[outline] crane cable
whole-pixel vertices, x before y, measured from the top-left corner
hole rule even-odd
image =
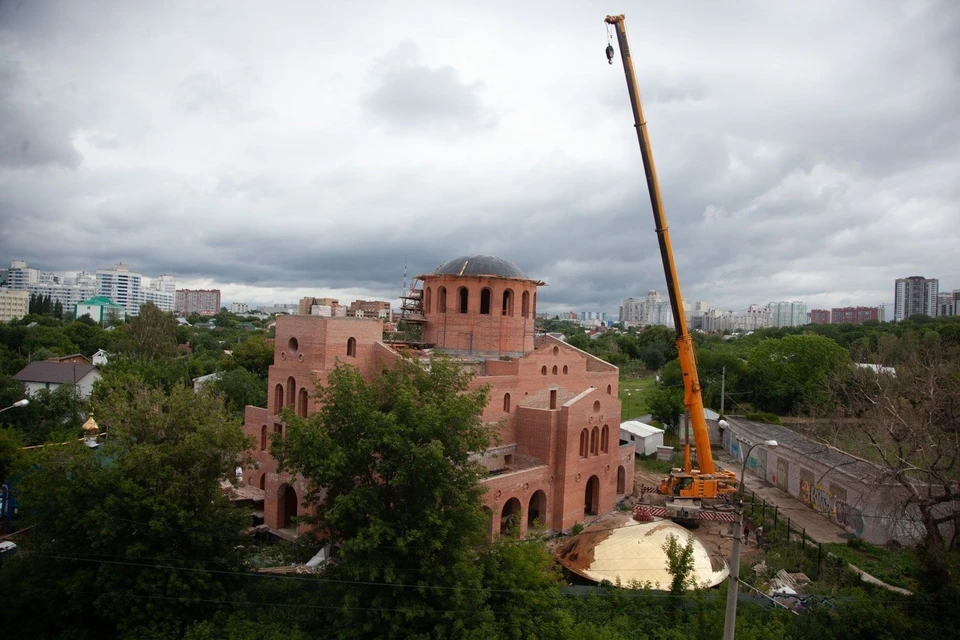
[[[608,44],[606,48],[606,54],[608,62],[611,66],[613,63],[614,54],[613,39],[613,25],[609,23],[606,24],[608,39]]]

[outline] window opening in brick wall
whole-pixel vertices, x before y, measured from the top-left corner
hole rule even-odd
[[[485,288],[481,290],[480,305],[480,313],[483,315],[489,315],[491,312],[491,292],[489,288]]]
[[[354,337],[350,337],[347,342],[347,356],[352,357],[356,357],[356,340]]]
[[[438,290],[438,313],[447,313],[447,292],[445,287],[440,287]]]
[[[502,315],[507,316],[514,316],[513,303],[513,291],[510,289],[506,289],[503,294],[502,307]]]
[[[509,413],[511,409],[511,397],[509,393],[504,394],[503,406],[503,410]]]

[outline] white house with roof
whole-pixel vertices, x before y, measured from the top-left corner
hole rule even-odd
[[[664,430],[642,422],[634,420],[621,422],[620,429],[620,441],[634,444],[635,450],[637,455],[652,455],[656,453],[658,446],[663,446],[663,438]]]
[[[14,378],[23,383],[27,394],[32,396],[41,390],[53,391],[64,384],[76,384],[78,395],[83,398],[87,398],[91,395],[94,384],[102,376],[95,366],[89,364],[67,363],[48,361],[36,361],[29,364],[16,374]]]

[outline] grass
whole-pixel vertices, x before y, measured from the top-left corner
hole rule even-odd
[[[824,544],[824,552],[829,551],[846,562],[854,565],[888,584],[915,591],[919,588],[915,577],[921,569],[920,562],[915,551],[911,549],[902,549],[890,550],[857,540],[852,540],[846,544],[836,543]]]
[[[648,399],[655,387],[655,378],[651,376],[637,378],[633,377],[625,377],[620,380],[619,394],[622,405],[621,420],[630,420],[649,413]]]
[[[654,456],[636,456],[635,463],[636,468],[649,472],[661,474],[669,474],[672,468],[678,466],[682,466],[682,462],[676,462],[676,454],[673,461],[661,461]]]

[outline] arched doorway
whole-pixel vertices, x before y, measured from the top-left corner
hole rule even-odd
[[[296,492],[294,488],[287,484],[282,484],[278,491],[278,506],[279,510],[278,517],[280,528],[289,528],[293,526],[293,519],[297,517],[298,513],[298,500]]]
[[[586,485],[585,494],[585,498],[584,515],[597,515],[599,512],[599,493],[600,485],[598,477],[595,475],[590,477]]]
[[[544,524],[546,520],[546,496],[543,490],[537,490],[531,497],[528,508],[528,516],[527,520],[528,528]]]
[[[266,482],[266,472],[265,472],[261,474],[259,481],[259,486],[260,490],[265,490]]]
[[[514,530],[520,526],[521,504],[517,498],[510,498],[503,507],[501,514],[500,531],[501,534],[506,534],[512,530]]]
[[[619,465],[617,475],[617,494],[621,495],[625,493],[625,468]]]

